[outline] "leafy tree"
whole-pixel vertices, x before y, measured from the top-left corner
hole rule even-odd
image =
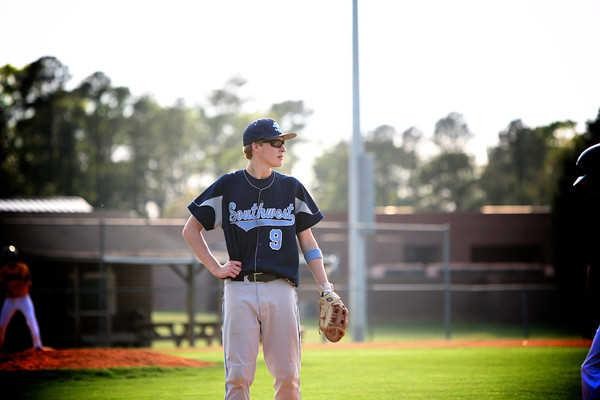
[[[190,150],[207,141],[210,137],[207,132],[202,129],[204,123],[197,112],[186,107],[184,102],[180,101],[175,104],[162,110],[160,126],[162,133],[157,137],[161,151],[157,153],[157,167],[156,181],[159,185],[155,189],[153,198],[162,210],[171,200],[185,194],[187,190],[186,179],[194,161],[193,154]]]
[[[74,132],[63,123],[60,111],[64,111],[64,85],[68,77],[68,69],[54,57],[44,57],[20,69],[7,65],[0,70],[0,94],[3,105],[0,117],[2,136],[2,152],[0,172],[3,184],[2,196],[10,196],[18,193],[28,196],[53,193],[60,184],[68,180],[68,175],[73,173],[72,163],[74,155],[72,144]]]
[[[148,201],[156,203],[161,209],[172,199],[182,195],[185,191],[185,179],[193,163],[190,153],[197,148],[197,142],[207,141],[208,137],[206,133],[196,129],[198,116],[193,111],[186,108],[184,103],[180,101],[173,106],[164,108],[160,106],[150,97],[142,97],[133,103],[133,114],[128,118],[127,143],[127,151],[130,155],[130,163],[132,186],[132,207],[141,213],[145,213],[145,206]]]
[[[202,154],[199,158],[199,166],[198,171],[211,177],[215,177],[227,172],[244,167],[245,163],[242,151],[241,133],[245,127],[253,118],[248,115],[243,115],[241,111],[244,101],[239,95],[239,90],[247,83],[244,79],[237,77],[229,80],[223,88],[215,90],[209,95],[208,104],[201,112],[208,134],[212,139],[203,144]]]
[[[458,211],[475,210],[482,204],[476,187],[477,179],[473,157],[463,152],[455,151],[441,153],[424,164],[418,172],[419,188],[419,199],[418,208],[422,210],[451,212]]]
[[[573,128],[575,124],[571,121],[557,122],[545,126],[534,128],[527,127],[519,119],[510,123],[506,129],[499,134],[499,145],[488,150],[488,163],[481,177],[481,186],[485,194],[486,202],[490,204],[530,204],[545,205],[550,204],[554,182],[551,160],[554,153],[559,146],[555,133],[560,129]]]
[[[125,125],[125,110],[130,100],[130,91],[124,87],[113,87],[109,78],[101,72],[96,72],[84,80],[74,92],[84,100],[86,113],[82,128],[83,142],[82,151],[85,156],[87,177],[90,185],[86,188],[88,194],[87,199],[96,207],[124,208],[129,205],[125,193],[129,187],[128,171],[118,163],[113,163],[111,158],[116,147],[120,144],[118,139],[123,140]]]
[[[315,159],[313,167],[316,179],[314,186],[314,195],[319,205],[323,210],[332,211],[340,211],[348,209],[348,175],[347,171],[348,159],[348,142],[341,141],[334,146]]]
[[[439,153],[421,165],[416,175],[418,194],[417,207],[422,210],[446,212],[472,210],[478,208],[481,202],[481,196],[477,188],[477,172],[475,166],[474,158],[465,152],[464,148],[472,134],[461,114],[454,112],[436,122],[433,140],[438,147]]]
[[[1,197],[68,195],[81,195],[98,208],[132,210],[144,215],[147,202],[151,201],[164,209],[184,196],[189,200],[189,181],[206,182],[221,174],[245,165],[240,135],[248,123],[259,115],[243,112],[244,99],[238,94],[245,81],[234,77],[221,88],[210,93],[206,107],[189,108],[181,101],[169,107],[162,107],[150,97],[133,98],[127,87],[115,87],[104,73],[97,72],[84,79],[73,91],[64,89],[69,77],[68,68],[54,57],[44,57],[22,68],[6,65],[0,68],[0,177]],[[301,101],[285,101],[273,105],[264,113],[277,119],[285,130],[300,131],[311,113]],[[290,170],[295,159],[291,150],[286,164]],[[295,142],[289,142],[289,151]]]
[[[436,122],[434,131],[433,140],[436,145],[444,152],[462,152],[468,141],[473,135],[464,119],[463,115],[459,113],[453,112]]]
[[[375,155],[374,177],[375,183],[375,202],[377,206],[411,204],[414,194],[414,188],[410,187],[412,174],[418,165],[418,157],[416,151],[416,145],[422,135],[416,128],[412,128],[399,135],[393,126],[383,125],[368,134],[364,144],[366,151]]]
[[[129,164],[130,172],[131,208],[141,213],[144,212],[145,204],[151,197],[150,192],[158,187],[154,176],[157,172],[158,164],[152,156],[160,150],[162,144],[157,140],[160,133],[158,126],[161,112],[161,108],[152,98],[145,96],[133,102],[133,112],[127,121],[126,140],[123,148],[125,160]],[[168,138],[165,142],[170,142],[172,138]]]
[[[411,128],[400,134],[390,125],[382,125],[367,134],[364,143],[365,150],[374,154],[374,168],[375,202],[376,206],[401,205],[413,205],[416,192],[413,175],[418,164],[417,145],[423,135],[417,128]],[[348,176],[347,172],[349,143],[341,141],[316,159],[313,166],[316,179],[314,193],[320,205],[324,210],[337,211],[347,210],[348,204]]]

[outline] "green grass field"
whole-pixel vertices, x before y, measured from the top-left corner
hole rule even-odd
[[[411,349],[336,349],[335,344],[323,349],[307,349],[303,352],[302,389],[304,399],[483,399],[580,399],[579,366],[586,353],[584,348],[548,348],[544,347],[492,348]],[[163,350],[180,356],[216,362],[217,366],[200,369],[172,369],[150,368],[116,369],[92,371],[62,371],[30,373],[0,373],[0,382],[4,391],[9,386],[18,389],[19,395],[7,398],[72,400],[91,399],[217,399],[223,397],[223,374],[221,349],[216,347],[207,349]],[[272,382],[263,361],[259,359],[256,381],[252,387],[253,399],[272,399]]]
[[[304,399],[344,400],[361,399],[377,400],[382,399],[508,399],[512,400],[531,399],[581,399],[579,367],[587,352],[587,348],[535,347],[493,348],[469,347],[455,348],[351,348],[336,345],[312,346],[320,342],[315,321],[304,321],[304,348],[302,363],[302,391]],[[0,373],[1,399],[10,387],[15,393],[5,398],[12,400],[18,399],[71,400],[94,399],[166,399],[223,399],[224,379],[222,350],[218,345],[176,348],[172,342],[154,342],[154,350],[188,358],[214,362],[215,366],[204,368],[125,368],[101,370]],[[444,331],[440,323],[376,326],[368,335],[369,341],[378,342],[443,339]],[[518,326],[453,324],[453,339],[468,340],[504,338],[522,338],[523,330]],[[252,387],[252,398],[257,400],[273,398],[272,380],[261,357],[259,358],[256,379]],[[548,327],[532,326],[528,331],[529,339],[550,338],[574,338],[573,334]],[[182,313],[163,313],[153,315],[155,321],[183,321],[185,317]],[[198,320],[210,320],[215,317],[208,315],[197,315]]]

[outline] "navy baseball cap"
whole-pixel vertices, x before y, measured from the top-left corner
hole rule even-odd
[[[268,118],[263,118],[251,122],[246,128],[243,134],[243,145],[245,146],[257,141],[265,139],[267,140],[272,139],[279,138],[283,140],[287,140],[295,138],[298,134],[290,132],[283,132],[275,120]]]

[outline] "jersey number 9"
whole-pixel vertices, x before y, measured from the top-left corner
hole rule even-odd
[[[282,233],[281,229],[271,229],[269,236],[270,240],[270,241],[269,245],[271,249],[276,250],[276,251],[281,249],[282,243]]]

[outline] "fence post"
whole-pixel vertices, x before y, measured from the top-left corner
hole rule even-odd
[[[451,283],[450,260],[450,226],[446,224],[446,228],[443,232],[443,252],[444,274],[444,319],[445,335],[446,339],[451,339],[452,334],[451,319],[452,319],[451,312],[452,309],[451,304]]]
[[[521,314],[523,333],[524,338],[529,338],[529,332],[528,309],[528,297],[526,289],[521,290]]]
[[[186,307],[188,323],[187,338],[191,347],[195,347],[195,311],[194,306],[195,300],[194,267],[194,263],[187,264],[186,287]]]

